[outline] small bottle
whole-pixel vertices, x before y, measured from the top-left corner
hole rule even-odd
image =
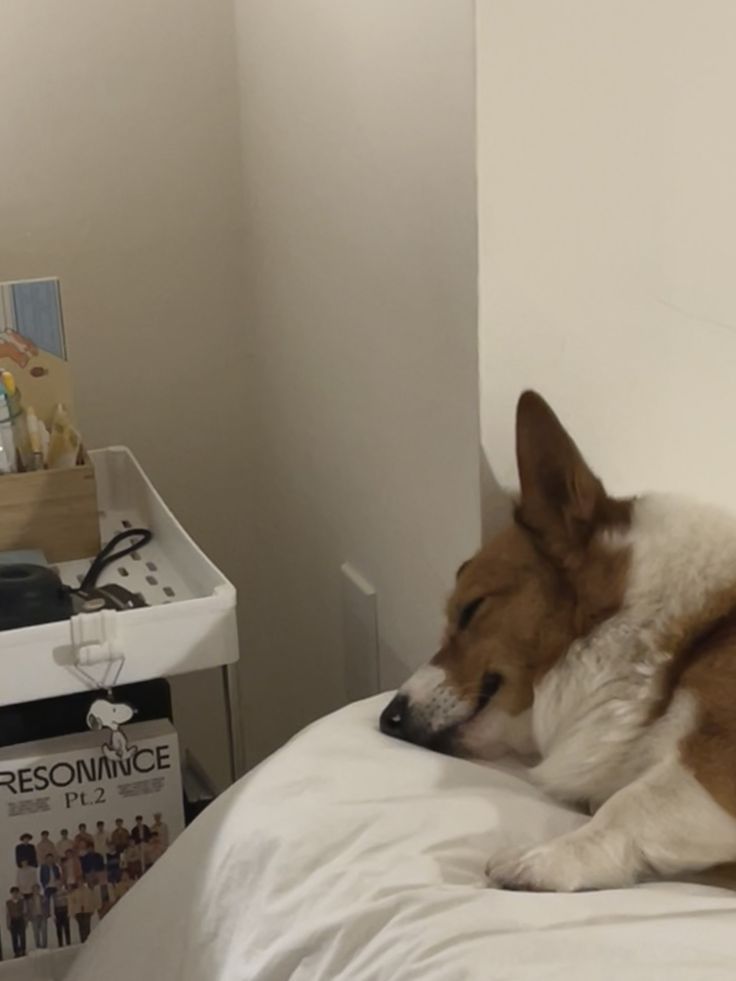
[[[32,406],[28,405],[25,409],[25,418],[29,441],[30,449],[30,457],[29,464],[26,469],[36,471],[44,468],[44,455],[42,445],[41,425]]]
[[[0,377],[7,407],[7,417],[6,422],[11,426],[16,454],[16,471],[18,468],[17,463],[19,459],[21,470],[31,469],[33,460],[25,415],[22,408],[20,393],[15,382],[14,376],[8,371],[1,371]]]
[[[17,471],[17,456],[13,428],[11,409],[4,386],[0,383],[0,474],[13,473]]]
[[[78,463],[81,447],[81,443],[79,435],[70,422],[68,414],[64,406],[60,404],[56,407],[51,426],[47,462],[48,469],[62,469],[74,467]]]

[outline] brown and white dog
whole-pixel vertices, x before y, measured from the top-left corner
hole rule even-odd
[[[685,873],[736,860],[736,518],[714,508],[672,496],[652,494],[625,501],[609,497],[548,405],[534,392],[522,395],[517,410],[517,458],[521,491],[514,522],[461,567],[448,606],[446,631],[440,652],[410,678],[381,716],[381,729],[388,734],[446,752],[489,759],[509,750],[540,757],[530,772],[535,782],[555,797],[590,807],[593,817],[582,828],[538,846],[504,853],[489,860],[487,874],[492,885],[516,889],[566,891],[623,887],[645,878]]]

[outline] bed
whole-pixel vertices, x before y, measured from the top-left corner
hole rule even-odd
[[[93,933],[69,971],[68,981],[175,981],[321,981],[465,981],[469,979],[709,979],[733,979],[736,968],[736,896],[726,889],[690,883],[656,883],[622,891],[566,895],[535,895],[485,889],[482,871],[489,851],[511,840],[540,839],[575,827],[585,818],[545,799],[513,764],[486,766],[442,756],[381,736],[375,722],[388,695],[353,704],[311,726],[215,802],[187,831]]]

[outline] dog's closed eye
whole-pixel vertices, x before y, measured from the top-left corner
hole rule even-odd
[[[486,672],[483,679],[476,707],[476,711],[480,711],[487,705],[498,690],[503,682],[503,678],[501,674],[494,672]]]
[[[464,606],[460,612],[458,620],[458,629],[462,631],[467,628],[480,607],[487,597],[482,595]]]

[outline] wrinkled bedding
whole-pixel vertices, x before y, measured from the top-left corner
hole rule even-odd
[[[512,765],[490,767],[441,756],[382,736],[375,725],[386,696],[351,705],[313,725],[216,801],[187,831],[93,933],[69,974],[70,981],[205,981],[269,981],[337,979],[356,981],[462,981],[466,979],[698,979],[731,979],[736,976],[736,895],[726,889],[686,883],[649,884],[628,890],[569,895],[529,894],[490,890],[484,887],[483,868],[492,849],[522,840],[539,840],[575,827],[585,818],[545,799]]]

